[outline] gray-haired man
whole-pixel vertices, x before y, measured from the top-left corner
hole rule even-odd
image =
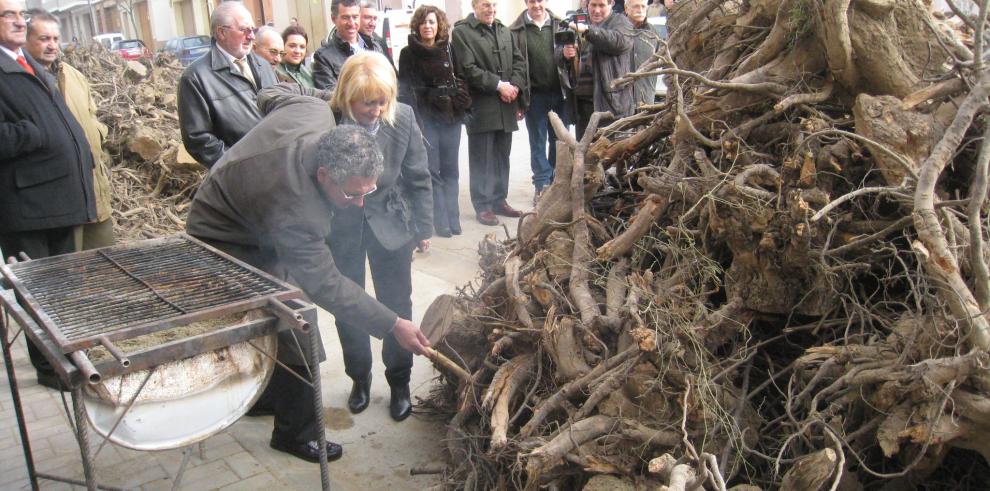
[[[356,126],[333,127],[335,119],[327,103],[316,98],[297,95],[298,85],[289,84],[269,88],[259,95],[259,108],[267,116],[217,163],[197,192],[187,222],[187,232],[258,268],[295,282],[316,304],[334,314],[337,319],[364,328],[374,337],[394,336],[401,347],[415,354],[425,354],[428,341],[415,324],[399,317],[338,271],[327,243],[335,210],[364,204],[364,197],[374,191],[384,166],[374,135]],[[312,389],[279,365],[262,399],[271,403],[275,419],[271,447],[315,463],[319,460],[318,431],[313,410]],[[315,363],[291,349],[279,349],[278,360],[303,376],[308,373],[304,365]],[[292,347],[299,343],[308,354],[309,338],[289,331],[280,334],[280,346]],[[339,457],[343,451],[338,444],[327,443],[328,461]]]
[[[213,38],[211,50],[188,66],[181,76],[178,93],[178,112],[181,136],[186,150],[202,165],[210,167],[262,118],[256,106],[257,91],[279,83],[270,63],[251,53],[255,37],[255,27],[252,15],[241,1],[226,1],[219,4],[211,15],[210,26]]]

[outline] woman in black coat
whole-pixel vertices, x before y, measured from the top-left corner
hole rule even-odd
[[[466,86],[455,73],[449,41],[450,28],[444,12],[435,6],[423,5],[416,10],[410,22],[410,33],[407,46],[401,50],[399,61],[399,100],[413,107],[422,132],[428,143],[427,148],[428,159],[433,188],[434,224],[435,234],[442,237],[461,234],[458,199],[458,154],[462,120],[471,103]]]

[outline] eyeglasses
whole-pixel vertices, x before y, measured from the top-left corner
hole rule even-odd
[[[341,192],[344,198],[352,201],[361,198],[365,197],[373,193],[378,189],[376,183],[370,190],[362,194],[354,195],[353,196],[348,194],[341,188]]]
[[[7,10],[0,13],[0,15],[4,20],[14,22],[18,16],[26,22],[30,21],[32,17],[31,13],[27,11],[17,11]]]
[[[278,56],[283,57],[287,54],[286,51],[280,51],[276,49],[269,49],[268,51],[271,56]]]
[[[235,28],[231,26],[223,25],[222,28],[240,31],[245,37],[257,33],[257,28],[253,27]]]

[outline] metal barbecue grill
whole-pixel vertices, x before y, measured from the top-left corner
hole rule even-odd
[[[308,331],[315,322],[315,307],[301,300],[302,292],[185,234],[77,253],[0,265],[0,335],[32,485],[37,490],[37,477],[71,483],[66,479],[35,472],[11,359],[8,318],[12,318],[50,361],[64,384],[70,387],[86,482],[92,490],[96,484],[86,437],[86,416],[105,440],[143,450],[169,448],[198,441],[236,421],[247,410],[271,372],[275,354],[274,333],[288,329]],[[232,386],[236,391],[233,415],[212,413],[212,419],[193,435],[174,434],[194,425],[161,425],[156,422],[169,403],[160,401],[160,392],[150,397],[154,403],[143,407],[139,395],[156,390],[149,381],[168,381],[193,367],[203,367],[204,356],[225,361],[224,370],[205,370],[229,374],[222,384],[205,376],[204,388],[221,384],[227,391],[223,400],[229,400]],[[217,406],[196,386],[197,392],[172,410],[204,415]],[[322,426],[322,407],[318,366],[312,369],[318,423]],[[245,377],[237,367],[264,366],[260,376]],[[181,329],[206,321],[209,328],[187,334]],[[161,343],[142,344],[138,341],[162,333]],[[325,485],[328,481],[325,458],[320,468]],[[111,356],[91,357],[95,349],[103,349]]]

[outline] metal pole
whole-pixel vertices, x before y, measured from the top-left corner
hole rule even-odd
[[[93,466],[88,434],[88,423],[82,398],[82,384],[72,389],[72,397],[73,409],[77,433],[77,440],[80,450],[87,490],[91,491],[97,491],[97,485],[94,468]]]
[[[310,329],[310,360],[313,395],[313,402],[318,430],[318,440],[320,460],[320,468],[322,489],[325,491],[330,491],[330,480],[329,469],[327,461],[327,453],[324,414],[322,404],[322,396],[321,379],[319,366],[320,360],[320,350],[321,342],[318,329]]]
[[[17,384],[14,366],[11,354],[11,345],[13,341],[8,339],[8,316],[5,308],[0,303],[0,337],[11,397],[14,407],[24,456],[32,491],[39,491],[38,478],[34,465],[33,455],[28,434],[25,418]]]

